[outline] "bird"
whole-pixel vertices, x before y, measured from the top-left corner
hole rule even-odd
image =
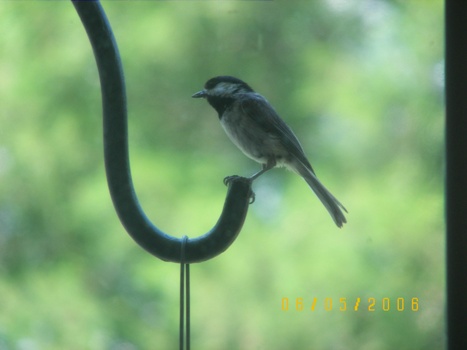
[[[337,226],[341,228],[347,221],[343,211],[348,212],[345,208],[318,179],[313,168],[308,160],[300,143],[290,127],[281,119],[276,111],[265,97],[256,92],[246,83],[238,78],[226,75],[213,77],[206,82],[203,89],[192,95],[193,98],[204,98],[216,111],[222,127],[232,142],[248,157],[262,165],[262,169],[248,178],[251,182],[266,172],[276,167],[285,167],[301,176],[318,197],[329,213]]]

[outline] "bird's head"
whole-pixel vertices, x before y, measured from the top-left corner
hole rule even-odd
[[[224,98],[228,99],[235,98],[235,95],[240,94],[251,92],[254,92],[252,88],[247,84],[241,80],[237,78],[230,76],[218,76],[208,80],[204,85],[204,89],[191,96],[194,98],[207,98],[208,100],[211,98]]]

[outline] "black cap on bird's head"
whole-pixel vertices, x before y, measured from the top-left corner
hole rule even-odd
[[[194,98],[206,98],[209,96],[230,96],[239,93],[253,92],[253,90],[248,84],[241,80],[232,76],[218,76],[208,80],[204,85],[204,89],[191,96]]]
[[[218,76],[208,80],[205,84],[205,88],[207,89],[211,89],[213,88],[220,83],[222,83],[244,87],[245,89],[253,91],[248,85],[248,84],[243,81],[242,80],[232,76]]]

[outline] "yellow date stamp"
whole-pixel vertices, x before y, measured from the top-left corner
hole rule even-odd
[[[406,298],[402,297],[392,298],[387,297],[377,298],[374,297],[364,298],[357,297],[351,298],[342,297],[338,298],[327,297],[323,298],[314,297],[309,299],[301,297],[293,298],[283,297],[281,301],[281,311],[296,311],[300,312],[308,310],[309,311],[315,311],[319,310],[344,312],[349,311],[364,311],[369,312],[382,311],[386,312],[393,311],[402,312],[406,311],[415,312],[419,311],[419,298],[417,297]]]

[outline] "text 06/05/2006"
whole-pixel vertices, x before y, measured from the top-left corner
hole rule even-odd
[[[399,311],[397,312],[408,311],[417,312],[419,309],[419,298],[417,297],[408,298],[400,297],[394,298],[384,297],[379,299],[374,297],[364,298],[357,297],[355,298],[344,298],[346,297],[334,298],[330,297],[320,298],[315,297],[307,300],[305,298],[299,297],[290,300],[285,296],[281,301],[281,311],[315,311],[319,310],[330,311],[338,311],[342,312],[349,311],[367,311],[369,312],[382,311],[386,312],[391,311]]]

